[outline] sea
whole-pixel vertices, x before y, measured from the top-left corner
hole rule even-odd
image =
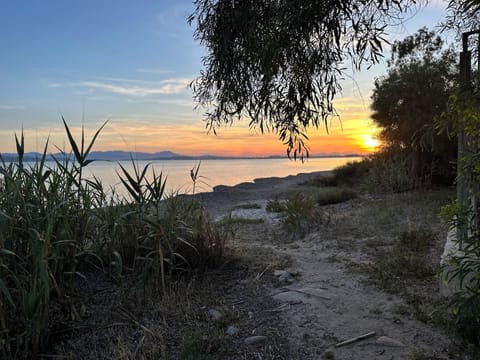
[[[277,158],[268,159],[264,158],[258,159],[211,159],[199,161],[191,160],[170,160],[136,161],[135,165],[141,172],[149,163],[149,168],[146,174],[150,180],[154,170],[156,175],[162,174],[166,181],[166,192],[193,193],[193,183],[190,172],[199,166],[197,180],[195,186],[195,192],[211,192],[215,186],[222,185],[231,186],[246,182],[252,182],[258,178],[281,177],[303,173],[331,170],[346,163],[361,160],[361,157],[323,157],[321,158],[310,158],[303,162]],[[134,169],[131,161],[110,162],[104,161],[95,161],[87,166],[86,173],[89,178],[94,176],[100,180],[106,190],[114,188],[117,195],[126,195],[126,191],[119,178],[121,171],[119,163],[133,175]]]

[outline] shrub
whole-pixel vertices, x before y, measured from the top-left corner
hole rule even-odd
[[[365,183],[368,189],[373,192],[391,192],[395,193],[402,192],[418,188],[425,182],[415,176],[414,177],[409,159],[401,153],[396,154],[390,153],[378,153],[373,156],[371,160],[371,167],[369,172],[365,179]]]
[[[311,229],[315,225],[322,221],[322,214],[315,205],[315,202],[313,197],[300,192],[295,192],[290,195],[285,203],[285,209],[281,221],[284,228],[287,232],[296,234],[302,237],[306,235],[307,231]]]
[[[322,189],[315,198],[319,206],[325,205],[341,203],[352,199],[356,197],[356,193],[352,190],[343,188],[342,189],[334,188],[329,189]]]
[[[276,213],[280,213],[285,211],[286,210],[286,206],[284,202],[279,200],[280,199],[276,198],[272,200],[269,200],[267,204],[266,209],[267,212]]]
[[[361,161],[349,162],[342,166],[335,168],[332,172],[333,178],[331,181],[332,184],[339,185],[358,185],[365,176],[369,173],[371,166],[371,162],[369,158],[365,158]]]

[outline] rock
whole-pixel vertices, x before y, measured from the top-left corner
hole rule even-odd
[[[292,283],[294,282],[294,278],[292,274],[289,272],[285,270],[275,270],[274,273],[275,276],[277,276],[279,281],[285,283]]]
[[[267,341],[267,337],[266,336],[262,336],[258,335],[257,336],[253,336],[249,337],[244,340],[245,344],[250,345],[259,345],[264,343]]]
[[[290,291],[286,291],[273,295],[276,300],[292,304],[305,303],[318,303],[319,301],[332,300],[333,296],[328,292],[324,290],[320,289],[306,287],[301,289],[287,289]]]
[[[223,317],[223,314],[219,311],[216,309],[210,309],[208,310],[208,314],[210,318],[210,319],[216,322],[220,321]]]
[[[226,330],[226,334],[233,337],[234,336],[238,335],[239,331],[239,329],[237,327],[233,326],[229,326]]]
[[[406,347],[404,346],[406,345],[399,341],[386,336],[381,336],[376,340],[376,344],[391,347]]]
[[[305,287],[298,290],[297,291],[308,295],[326,300],[331,300],[332,298],[332,294],[325,290],[317,288]]]
[[[304,303],[306,302],[306,298],[303,294],[296,291],[287,291],[285,292],[279,293],[273,296],[273,298],[279,301],[292,304]]]

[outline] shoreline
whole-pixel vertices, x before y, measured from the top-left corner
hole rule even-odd
[[[207,192],[202,192],[194,195],[200,197],[202,204],[210,215],[217,216],[228,212],[236,205],[261,200],[270,200],[275,198],[282,199],[287,197],[290,191],[300,191],[309,187],[304,184],[310,180],[322,176],[327,176],[332,173],[332,170],[324,170],[307,173],[300,173],[283,177],[276,177],[256,178],[251,182],[243,182],[233,186],[221,185],[213,187],[213,191]]]

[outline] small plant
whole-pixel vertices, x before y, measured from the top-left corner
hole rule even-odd
[[[357,196],[353,190],[342,188],[332,188],[328,189],[322,189],[318,194],[316,198],[318,205],[322,206],[325,205],[341,203],[353,199]]]
[[[322,213],[316,208],[314,198],[308,195],[300,192],[295,192],[290,195],[285,203],[285,209],[281,221],[283,226],[287,232],[304,237],[311,228],[322,221]]]
[[[398,241],[391,250],[385,251],[378,254],[372,264],[370,270],[371,277],[378,286],[389,291],[395,292],[399,292],[403,291],[403,281],[410,279],[414,279],[429,278],[434,276],[437,270],[425,261],[425,255],[428,251],[434,242],[435,238],[431,230],[421,228],[407,231],[401,234]]]
[[[272,200],[269,200],[266,207],[266,211],[272,213],[280,213],[286,211],[286,207],[285,202],[282,201],[277,198],[276,198]]]
[[[430,228],[419,227],[408,230],[401,233],[399,239],[397,246],[400,249],[405,252],[411,252],[419,254],[425,254],[432,247],[435,242],[435,235]]]

